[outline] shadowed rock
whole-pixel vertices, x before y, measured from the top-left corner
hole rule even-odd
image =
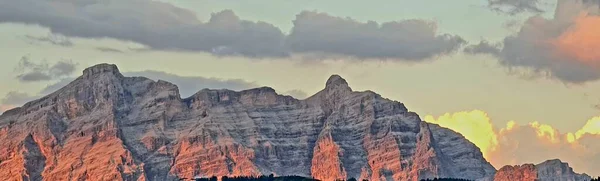
[[[166,81],[154,81],[141,77],[124,77],[115,65],[101,64],[84,70],[83,75],[60,90],[0,116],[0,180],[11,180],[25,178],[32,180],[149,180],[165,181],[186,178],[220,176],[297,175],[326,180],[356,178],[374,180],[416,180],[438,177],[462,178],[475,180],[493,177],[495,170],[483,157],[479,149],[460,134],[437,125],[422,122],[417,114],[409,111],[402,103],[386,99],[371,91],[355,92],[341,76],[334,75],[329,78],[323,90],[302,101],[289,96],[278,95],[272,88],[264,87],[241,91],[204,89],[188,98],[181,98],[177,86]]]

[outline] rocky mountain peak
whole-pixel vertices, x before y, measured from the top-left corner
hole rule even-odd
[[[329,77],[326,83],[326,87],[328,86],[343,85],[348,86],[348,84],[346,80],[340,76],[336,74],[334,74]]]
[[[352,90],[345,79],[338,75],[334,74],[329,77],[326,83],[325,90],[327,90],[329,92],[333,91],[338,92],[338,91],[345,92],[352,92]]]
[[[494,180],[497,181],[510,181],[514,180],[531,181],[535,181],[539,180],[544,181],[586,181],[592,178],[586,174],[581,174],[575,173],[571,167],[566,163],[558,159],[551,159],[553,160],[548,160],[536,165],[532,164],[526,164],[519,166],[505,166],[500,169],[496,174]]]
[[[305,100],[298,100],[291,97],[278,95],[273,88],[263,87],[241,91],[205,89],[186,99],[181,99],[176,85],[163,81],[156,81],[141,77],[123,77],[116,65],[100,64],[84,70],[83,76],[53,94],[27,104],[17,111],[0,116],[0,180],[18,180],[26,175],[29,180],[114,180],[173,181],[185,178],[220,176],[297,175],[311,177],[326,181],[343,180],[351,177],[376,181],[391,180],[415,181],[426,178],[443,177],[461,178],[474,180],[493,177],[496,170],[483,157],[479,149],[459,134],[448,129],[421,121],[417,113],[409,112],[402,103],[383,98],[373,92],[353,92],[346,81],[338,75],[333,75],[327,80],[325,89]],[[568,175],[572,172],[560,172]]]
[[[552,160],[548,160],[543,162],[539,164],[538,165],[538,166],[545,165],[567,165],[569,164],[561,161],[562,160],[556,159],[550,159]]]
[[[119,77],[123,77],[123,76],[120,72],[117,66],[113,64],[109,64],[103,63],[105,64],[100,64],[87,68],[83,71],[83,77],[87,79],[97,75],[104,74],[111,74],[115,75]]]
[[[263,87],[255,88],[242,91],[242,93],[252,94],[267,93],[271,94],[275,94],[276,91],[273,88],[264,86]]]
[[[326,83],[326,89],[332,89],[349,91],[351,92],[352,90],[345,79],[340,76],[336,74],[334,74],[329,77]]]
[[[558,159],[554,159],[552,160],[548,160],[537,165],[536,166],[538,177],[542,180],[550,180],[554,179],[563,180],[582,181],[586,181],[592,178],[586,174],[581,174],[575,173],[573,169],[569,165],[569,164]]]

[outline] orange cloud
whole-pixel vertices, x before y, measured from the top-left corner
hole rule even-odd
[[[529,126],[535,130],[539,138],[540,137],[546,139],[554,143],[559,142],[558,137],[557,139],[558,134],[559,134],[557,130],[553,128],[549,125],[544,124],[540,124],[540,123],[536,121],[534,122],[529,124]]]
[[[528,76],[553,78],[568,83],[583,83],[591,81],[600,80],[600,33],[600,2],[595,0],[558,0],[553,18],[549,18],[539,15],[533,16],[524,21],[518,32],[503,39],[502,46],[496,46],[485,41],[465,48],[464,52],[472,54],[489,54],[497,57],[500,65],[508,67],[515,73],[521,73]]]
[[[516,126],[516,122],[511,120],[511,121],[508,122],[506,128],[506,130],[511,130]]]
[[[434,117],[429,115],[424,117],[424,121],[431,123],[439,124],[440,126],[449,128],[462,134],[467,139],[472,142],[480,148],[485,157],[487,153],[488,153],[497,147],[497,137],[489,118],[485,112],[478,110],[474,110],[469,112],[459,112],[451,114],[447,113],[441,116],[436,119]]]
[[[0,105],[0,113],[4,112],[11,109],[15,108],[15,106],[11,105]]]
[[[566,31],[559,36],[555,40],[551,41],[561,55],[565,56],[569,59],[575,60],[588,65],[598,66],[600,62],[600,32],[600,16],[591,16],[584,12],[577,17],[574,21],[574,24]]]
[[[579,139],[585,135],[586,134],[600,134],[600,117],[595,117],[587,121],[587,123],[579,130],[574,134],[575,139]]]
[[[538,163],[550,159],[560,159],[570,164],[577,172],[583,172],[594,175],[600,175],[600,165],[595,163],[600,163],[600,127],[600,117],[595,117],[587,121],[587,124],[574,133],[561,133],[550,125],[537,122],[532,122],[526,125],[519,125],[514,121],[507,122],[506,127],[498,129],[494,128],[487,113],[479,110],[451,113],[447,113],[435,119],[434,117],[429,115],[424,117],[424,121],[437,124],[454,130],[460,133],[480,148],[483,153],[485,158],[497,168],[507,165],[514,165],[528,163]]]

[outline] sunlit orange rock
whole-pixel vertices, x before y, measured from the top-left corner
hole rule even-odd
[[[346,180],[346,173],[339,157],[342,153],[338,145],[332,140],[331,135],[327,135],[329,136],[322,137],[322,139],[318,141],[313,153],[312,166],[311,170],[313,178],[325,181]]]
[[[375,181],[392,180],[414,181],[426,178],[445,177],[473,179],[492,178],[496,170],[483,157],[480,150],[462,136],[454,131],[421,121],[417,114],[409,111],[402,103],[386,99],[371,91],[358,92],[352,90],[344,79],[336,75],[329,77],[323,90],[304,100],[277,94],[273,88],[264,87],[240,91],[204,89],[188,98],[180,98],[178,87],[166,81],[155,81],[141,77],[124,77],[114,65],[102,64],[84,70],[83,75],[58,91],[20,107],[5,112],[0,118],[0,180],[42,180],[46,181],[65,180],[109,180],[168,181],[201,177],[223,176],[296,175],[321,179],[325,181],[352,178],[367,179]]]
[[[505,166],[503,167],[495,174],[494,181],[513,181],[517,180],[522,181],[536,181],[537,177],[537,170],[535,169],[535,165],[531,164],[524,164],[526,165],[516,166]]]

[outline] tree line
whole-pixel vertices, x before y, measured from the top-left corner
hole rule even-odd
[[[297,176],[288,176],[276,177],[272,174],[268,176],[252,177],[245,176],[233,177],[228,177],[226,176],[222,177],[221,181],[320,181],[316,179],[315,179]],[[424,179],[420,181],[471,181],[466,179],[444,178],[436,178],[434,179]],[[214,176],[215,177],[207,178],[202,178],[192,179],[195,181],[218,181],[218,177]],[[351,178],[347,180],[336,180],[339,181],[359,181],[355,178]],[[600,180],[596,179],[591,181],[600,181]],[[361,180],[364,181],[369,181],[367,180]]]
[[[222,181],[320,181],[315,179],[297,176],[288,176],[276,177],[273,175],[268,175],[270,176],[250,177],[228,177],[226,176],[222,177]],[[444,178],[435,178],[433,179],[423,179],[420,181],[471,181],[466,179]],[[218,177],[214,176],[215,177],[207,178],[201,178],[193,179],[191,180],[198,181],[218,181]],[[600,177],[596,178],[594,178],[589,181],[600,181]],[[353,178],[351,178],[346,181],[357,181],[357,179]],[[337,180],[340,181],[345,181],[343,180]],[[367,180],[361,180],[364,181],[369,181]],[[186,179],[181,179],[184,180]]]
[[[297,176],[288,176],[276,177],[272,174],[268,176],[252,177],[243,176],[235,177],[229,177],[225,176],[221,178],[221,181],[319,181],[314,179]],[[214,176],[210,178],[198,178],[192,180],[196,181],[218,181],[218,177]]]

